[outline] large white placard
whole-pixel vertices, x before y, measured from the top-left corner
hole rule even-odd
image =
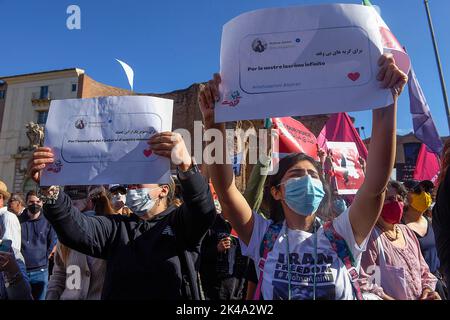
[[[45,129],[45,146],[52,148],[55,155],[55,163],[44,170],[41,180],[41,185],[77,185],[124,184],[167,183],[170,178],[170,160],[154,155],[147,144],[150,137],[158,132],[170,131],[172,124],[173,101],[156,97],[132,96],[124,97],[106,97],[87,99],[56,100],[51,102],[49,114]]]
[[[381,26],[382,19],[373,8],[360,5],[344,4],[334,4],[257,10],[240,15],[227,23],[223,28],[221,54],[221,69],[222,83],[220,87],[221,99],[216,105],[216,122],[304,115],[324,114],[348,111],[356,111],[384,107],[394,102],[390,90],[382,89],[376,78],[379,70],[377,62],[383,51],[384,38],[381,27],[388,30],[386,25]]]

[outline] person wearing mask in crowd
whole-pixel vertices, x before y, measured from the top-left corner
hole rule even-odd
[[[35,191],[29,191],[26,196],[27,210],[26,214],[20,217],[22,232],[22,247],[21,251],[25,259],[27,273],[32,289],[32,293],[35,300],[44,300],[46,295],[49,275],[49,261],[56,245],[57,238],[54,230],[42,213],[42,202]]]
[[[170,158],[178,169],[178,175],[182,188],[183,204],[179,206],[172,206],[175,186],[173,182],[166,184],[145,184],[128,186],[127,205],[133,212],[133,216],[111,215],[90,217],[80,214],[78,210],[71,205],[71,201],[64,192],[55,187],[41,188],[41,192],[47,195],[44,214],[53,225],[61,242],[71,248],[88,255],[107,260],[107,268],[102,295],[102,299],[200,299],[200,288],[198,276],[199,257],[201,240],[214,221],[216,212],[207,182],[193,163],[181,135],[169,132],[155,134],[148,142],[155,155]],[[29,175],[39,184],[41,170],[54,161],[54,156],[50,148],[41,147],[35,151],[29,167]]]
[[[31,287],[26,273],[26,269],[23,257],[19,251],[9,246],[11,243],[6,247],[6,242],[11,240],[0,240],[0,300],[32,300]],[[0,237],[4,232],[3,228],[0,224]]]
[[[437,279],[431,272],[421,252],[419,243],[413,232],[407,227],[400,223],[402,218],[404,203],[406,199],[407,192],[403,185],[396,181],[390,181],[387,190],[381,215],[372,233],[367,246],[367,251],[363,253],[361,263],[361,275],[360,282],[363,292],[374,294],[384,300],[439,300],[440,296],[435,290]]]
[[[132,212],[131,211],[126,205],[126,198],[127,190],[125,186],[121,185],[112,185],[109,190],[111,199],[111,203],[115,212],[122,215],[130,216]]]
[[[17,193],[13,193],[8,201],[8,210],[13,213],[18,217],[20,217],[25,211],[26,213],[26,206],[25,201],[22,195],[22,194]]]
[[[237,237],[233,234],[231,226],[223,217],[221,213],[220,205],[216,202],[216,209],[218,214],[212,227],[208,230],[202,243],[201,252],[201,256],[200,275],[205,296],[207,300],[241,300],[245,298],[246,273],[249,263],[249,259],[241,254],[240,244]]]
[[[270,199],[270,220],[266,220],[252,210],[243,196],[235,186],[233,173],[231,165],[214,163],[209,166],[208,170],[225,216],[240,237],[243,254],[251,257],[259,267],[257,292],[264,300],[281,299],[363,299],[357,283],[359,262],[370,234],[380,214],[384,199],[384,193],[395,161],[397,99],[407,81],[407,77],[395,64],[393,57],[389,55],[382,55],[379,60],[380,69],[376,78],[382,82],[382,87],[391,89],[395,103],[392,105],[373,111],[373,130],[366,172],[366,178],[352,205],[336,219],[329,221],[323,226],[317,224],[315,214],[325,196],[325,188],[320,164],[308,155],[302,154],[291,154],[280,160],[277,173],[269,177],[267,193]],[[204,121],[205,129],[215,128],[221,130],[225,136],[225,124],[214,124],[214,103],[220,100],[218,87],[220,82],[220,75],[216,75],[206,86],[202,86],[199,95],[199,101]],[[219,163],[228,163],[223,159],[219,159]]]
[[[100,300],[106,271],[106,260],[91,257],[69,248],[58,242],[56,253],[54,258],[55,262],[53,273],[50,278],[46,298],[46,300]],[[95,216],[116,214],[109,203],[106,191],[103,187],[90,186],[87,188],[74,187],[64,188],[69,195],[73,192],[73,201],[84,200],[79,198],[84,194],[88,197],[87,201],[81,201],[78,203],[86,203],[85,207],[79,206],[78,208],[82,213],[86,212],[89,216],[91,208],[87,204],[91,204],[95,209]],[[75,286],[67,286],[68,278],[73,275],[74,267],[81,277],[77,280],[79,285]]]
[[[430,271],[435,275],[438,280],[436,287],[436,291],[438,292],[442,299],[446,299],[447,294],[445,288],[445,283],[443,282],[443,278],[439,271],[440,263],[437,252],[434,232],[432,226],[432,221],[425,215],[432,203],[432,196],[434,185],[431,181],[427,180],[423,181],[410,180],[405,182],[404,185],[408,191],[407,204],[405,208],[402,222],[414,232],[419,242],[422,254],[429,267]]]
[[[441,164],[440,173],[438,179],[438,183],[439,187],[437,193],[436,202],[433,208],[433,221],[432,225],[435,236],[436,246],[441,266],[446,282],[447,289],[450,288],[450,207],[450,170],[448,170],[450,163],[450,139],[445,143],[441,159]]]
[[[0,228],[2,226],[3,234],[0,239],[11,240],[12,242],[12,248],[19,251],[21,250],[21,226],[19,221],[17,217],[14,213],[10,212],[5,204],[7,204],[11,194],[8,192],[6,184],[2,181],[0,181]]]

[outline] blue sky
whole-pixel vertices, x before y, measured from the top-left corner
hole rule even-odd
[[[194,83],[208,80],[213,72],[219,70],[219,56],[222,25],[232,18],[244,12],[261,8],[337,2],[328,0],[162,0],[122,0],[27,0],[0,0],[0,76],[10,75],[76,67],[84,69],[92,77],[98,81],[115,86],[128,88],[127,80],[115,58],[125,61],[132,66],[135,72],[135,92],[160,93],[185,88]],[[372,0],[372,3],[381,7],[383,17],[402,44],[406,46],[411,57],[418,77],[431,108],[440,135],[449,135],[443,100],[423,0]],[[448,34],[450,27],[450,0],[429,0],[446,79],[450,90],[450,45]],[[412,123],[409,111],[409,101],[406,91],[400,101],[398,129],[403,134],[412,130]],[[66,9],[71,3],[81,7],[81,30],[67,30],[66,25]],[[366,135],[370,136],[371,112],[360,112],[351,114],[356,117],[356,126],[365,126]],[[357,0],[340,0],[344,3],[361,3]]]

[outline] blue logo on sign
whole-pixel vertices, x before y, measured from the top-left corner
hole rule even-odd
[[[302,42],[301,41],[300,38],[297,38],[296,41],[298,43]]]

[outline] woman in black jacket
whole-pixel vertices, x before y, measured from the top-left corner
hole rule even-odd
[[[200,299],[197,271],[201,240],[214,221],[216,214],[215,206],[207,183],[196,167],[192,162],[181,135],[170,132],[153,135],[149,142],[155,154],[172,159],[178,166],[178,177],[181,184],[184,203],[180,206],[171,205],[170,200],[173,196],[173,187],[169,184],[158,185],[152,184],[132,185],[127,196],[127,202],[135,214],[130,217],[118,215],[89,217],[81,214],[72,204],[68,196],[62,192],[51,188],[43,190],[48,199],[56,199],[46,203],[44,207],[45,215],[57,232],[59,240],[68,247],[91,256],[108,260],[102,299]],[[55,160],[50,148],[39,148],[34,152],[29,174],[39,184],[41,171]]]

